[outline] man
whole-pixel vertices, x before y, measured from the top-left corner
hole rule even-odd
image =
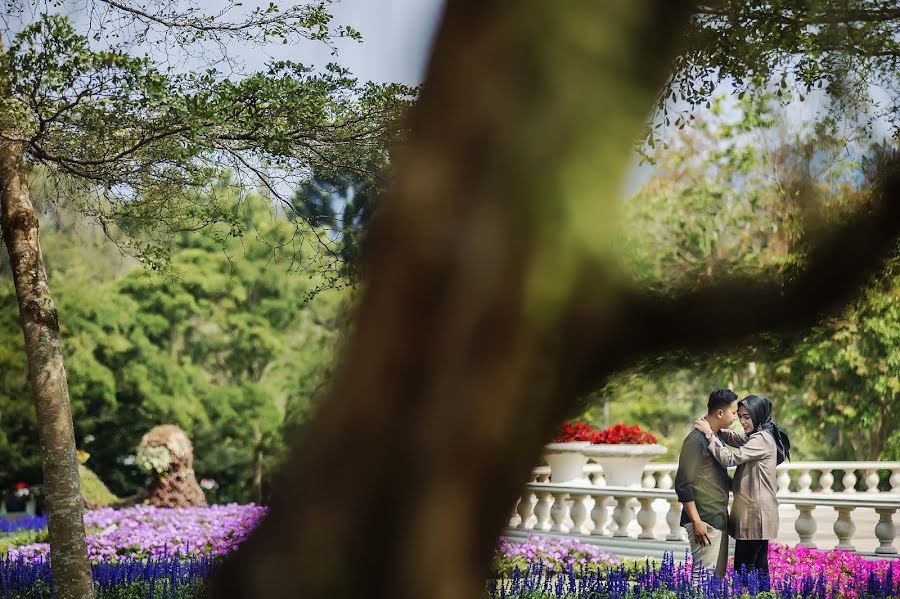
[[[706,418],[712,431],[708,436],[695,429],[685,439],[682,446],[675,483],[676,494],[683,507],[680,524],[687,530],[693,563],[692,572],[692,583],[696,586],[699,582],[701,568],[715,568],[716,575],[721,578],[725,575],[728,551],[727,517],[728,495],[731,482],[726,470],[712,455],[708,449],[709,441],[720,429],[729,428],[737,417],[737,395],[729,389],[716,389],[709,395]]]

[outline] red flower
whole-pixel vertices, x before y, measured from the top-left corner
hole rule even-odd
[[[28,484],[27,484],[23,482],[18,482],[20,483],[16,483],[15,487],[17,491],[20,491],[29,488]]]
[[[587,424],[583,423],[572,423],[565,421],[557,431],[552,442],[559,443],[585,441],[597,444],[654,444],[658,441],[653,434],[640,430],[639,425],[628,426],[618,423],[602,431],[597,431]]]
[[[583,423],[572,423],[565,421],[558,430],[552,441],[555,443],[578,442],[591,442],[594,434],[596,434],[594,430],[590,425]]]
[[[653,434],[645,431],[641,431],[639,425],[628,426],[621,423],[617,423],[611,427],[595,434],[591,442],[599,444],[654,444],[658,441]]]

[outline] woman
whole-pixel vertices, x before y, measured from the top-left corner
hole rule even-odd
[[[726,429],[720,430],[718,436],[714,434],[705,419],[698,419],[694,426],[708,437],[710,453],[725,467],[737,466],[733,482],[734,499],[729,520],[729,531],[736,540],[734,559],[734,571],[756,569],[765,589],[769,589],[768,556],[768,542],[778,536],[778,505],[776,497],[776,466],[790,457],[790,440],[783,429],[771,420],[772,401],[764,396],[750,395],[738,403],[738,417],[745,432],[740,433]],[[738,449],[732,453],[723,446],[723,441]]]

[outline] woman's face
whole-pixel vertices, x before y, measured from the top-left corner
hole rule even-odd
[[[752,420],[748,411],[744,405],[740,405],[738,409],[738,417],[741,425],[745,433],[749,434],[753,431],[754,427]]]

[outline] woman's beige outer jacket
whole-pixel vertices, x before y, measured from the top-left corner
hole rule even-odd
[[[774,438],[767,432],[761,431],[748,435],[744,433],[723,429],[722,436],[728,444],[738,448],[734,451],[729,451],[715,435],[711,438],[709,448],[713,456],[725,467],[737,466],[733,482],[734,498],[729,518],[729,534],[740,540],[769,540],[777,538],[779,525],[778,504],[776,497],[776,470],[777,451]]]

